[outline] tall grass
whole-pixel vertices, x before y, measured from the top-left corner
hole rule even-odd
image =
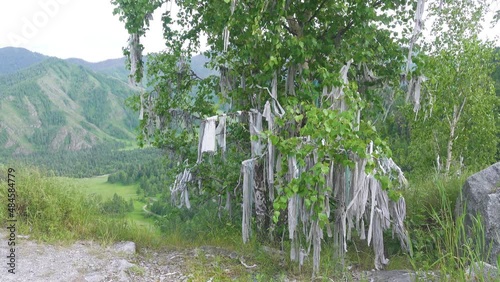
[[[83,194],[73,187],[71,183],[52,177],[48,177],[35,168],[17,167],[15,172],[16,202],[15,215],[17,219],[18,234],[30,235],[33,239],[49,242],[69,242],[81,239],[91,239],[106,243],[123,240],[132,240],[140,246],[156,246],[160,244],[160,239],[158,235],[144,230],[128,220],[109,217],[103,214],[99,202],[94,197]],[[5,177],[0,177],[0,205],[4,203],[0,210],[0,220],[5,222],[7,218],[7,183]],[[0,167],[2,173],[6,171],[6,167]]]
[[[167,203],[163,208],[163,216],[156,220],[169,245],[181,247],[190,247],[202,245],[224,246],[233,249],[239,247],[241,240],[241,236],[239,223],[241,219],[237,218],[229,219],[226,212],[221,211],[219,219],[218,209],[218,205],[211,201],[205,201],[195,198],[191,200],[192,202],[192,208],[188,210],[184,208],[180,209]]]
[[[468,175],[464,175],[453,177],[436,174],[429,178],[414,181],[409,190],[404,192],[408,208],[407,212],[408,216],[407,222],[412,244],[414,255],[410,262],[416,270],[439,270],[443,281],[464,281],[469,278],[465,270],[476,262],[485,261],[490,247],[485,245],[484,229],[480,215],[470,215],[470,223],[466,225],[466,217],[465,208],[461,211],[455,211],[456,202],[461,196],[461,189]],[[486,277],[482,277],[482,270],[476,277],[477,281],[488,281]]]

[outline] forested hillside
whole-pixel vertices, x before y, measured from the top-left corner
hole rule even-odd
[[[85,67],[99,73],[107,75],[110,77],[126,82],[128,81],[128,72],[125,66],[125,58],[111,59],[100,62],[94,63],[88,62],[84,60],[76,58],[65,59],[68,62]]]
[[[137,133],[133,131],[138,125],[138,114],[125,106],[125,99],[133,95],[134,91],[128,85],[128,74],[125,58],[113,59],[95,63],[76,58],[63,60],[47,56],[21,48],[6,47],[0,50],[0,155],[25,154],[37,152],[64,150],[78,150],[91,147],[102,142],[124,140],[132,143]],[[197,76],[204,77],[214,73],[203,66],[208,59],[202,55],[194,56],[191,65]]]
[[[138,126],[137,115],[125,106],[125,99],[133,94],[133,90],[123,82],[56,58],[49,58],[26,69],[0,77],[0,146],[4,154],[27,153],[38,151],[77,150],[89,148],[102,142],[122,140],[130,141],[134,140],[134,129]]]

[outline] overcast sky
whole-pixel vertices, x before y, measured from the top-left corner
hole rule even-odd
[[[61,58],[77,57],[93,62],[122,57],[122,47],[126,46],[128,37],[124,24],[119,21],[118,16],[112,16],[113,7],[108,0],[0,0],[0,48],[8,46],[22,47],[40,53]],[[142,41],[145,47],[145,53],[161,51],[164,47],[160,21],[161,13],[168,7],[163,7],[155,15],[150,30]],[[483,34],[483,38],[487,35],[492,36],[500,34],[500,26],[494,29],[489,29]]]
[[[47,55],[63,58],[75,57],[94,62],[112,58],[122,57],[122,47],[126,46],[128,37],[123,23],[119,21],[118,16],[113,16],[112,12],[114,6],[107,0],[0,0],[0,47],[12,46],[21,47]],[[143,42],[145,46],[145,53],[160,51],[164,48],[161,26],[159,22],[162,12],[158,11],[151,28]]]

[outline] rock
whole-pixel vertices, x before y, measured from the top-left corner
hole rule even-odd
[[[367,271],[362,273],[360,277],[357,278],[361,281],[380,282],[407,282],[422,281],[427,282],[440,281],[440,277],[435,273],[431,272],[427,273],[414,272],[403,270],[390,270],[386,271],[382,270],[380,271]]]
[[[474,263],[466,269],[467,276],[467,281],[497,281],[500,277],[499,270],[495,267],[487,263],[483,262],[476,262]]]
[[[92,273],[85,276],[84,280],[87,282],[98,282],[105,281],[105,276],[100,273],[99,273],[95,272],[97,273]]]
[[[124,259],[121,259],[116,261],[117,269],[121,270],[119,271],[124,271],[132,267],[136,266],[136,265],[131,263]]]
[[[135,254],[136,250],[136,246],[134,242],[119,242],[114,245],[114,249],[119,252],[123,252],[129,254]]]
[[[496,265],[498,256],[500,256],[500,162],[499,162],[469,177],[466,181],[462,189],[462,199],[458,199],[456,207],[456,215],[462,214],[464,202],[466,206],[465,226],[469,228],[472,227],[473,223],[472,217],[481,216],[483,225],[486,245],[484,253],[485,257],[491,243],[491,250],[487,259],[490,264]]]

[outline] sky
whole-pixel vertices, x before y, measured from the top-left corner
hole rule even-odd
[[[54,56],[65,59],[72,57],[81,58],[91,62],[95,62],[113,58],[118,58],[123,56],[122,50],[127,44],[128,35],[123,23],[119,21],[119,17],[112,14],[114,6],[107,0],[24,0],[20,1],[8,0],[1,0],[0,5],[0,48],[9,46],[25,48],[45,55]],[[162,31],[160,21],[162,10],[155,14],[150,30],[142,40],[145,47],[145,53],[156,52],[164,49],[164,42],[162,38]]]
[[[112,15],[113,7],[109,0],[1,0],[0,5],[0,48],[9,46],[22,47],[46,55],[59,57],[63,59],[73,57],[80,58],[92,62],[96,62],[108,59],[123,57],[122,48],[127,45],[128,34],[118,17]],[[164,49],[160,19],[162,12],[172,7],[166,5],[156,12],[151,23],[151,28],[147,33],[145,38],[141,39],[147,53],[160,51]],[[482,34],[482,38],[500,36],[500,25],[495,28],[489,28]],[[496,38],[497,46],[500,41]],[[500,8],[498,3],[495,8]],[[491,27],[488,23],[485,27]]]

